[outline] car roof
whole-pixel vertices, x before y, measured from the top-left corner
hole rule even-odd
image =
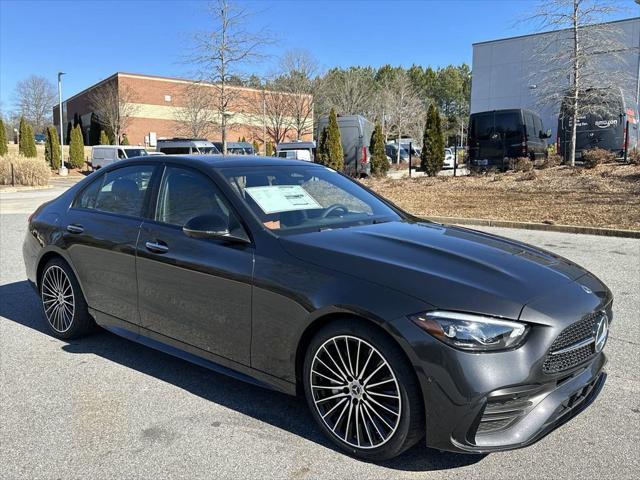
[[[145,149],[147,148],[143,146],[131,145],[95,145],[91,147],[94,148],[115,149]]]
[[[171,162],[188,166],[215,168],[251,167],[270,166],[322,166],[307,161],[289,160],[283,158],[246,155],[242,156],[232,155],[227,156],[223,155],[167,155],[152,161]],[[149,162],[149,156],[144,156],[117,162],[112,165],[120,166],[146,162]]]

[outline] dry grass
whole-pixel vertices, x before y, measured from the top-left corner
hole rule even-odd
[[[590,169],[573,168],[562,166],[522,173],[511,172],[484,176],[419,178],[395,180],[391,179],[366,179],[363,183],[408,211],[419,216],[440,216],[474,218],[640,230],[640,167],[633,165],[606,164]]]
[[[9,143],[8,148],[9,154],[13,154],[18,155],[18,144]],[[36,145],[36,147],[38,158],[44,161],[44,145]],[[91,152],[92,146],[84,146],[84,153],[85,159],[91,159]],[[64,157],[66,162],[68,162],[69,156],[69,146],[65,144],[64,149]]]
[[[15,185],[34,186],[44,186],[48,185],[50,176],[50,167],[40,158],[26,158],[22,156],[11,153],[7,155],[0,157],[0,185],[11,185],[13,180]]]

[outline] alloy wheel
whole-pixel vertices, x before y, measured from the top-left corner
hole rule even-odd
[[[72,325],[75,311],[75,300],[72,286],[69,278],[66,273],[60,266],[52,265],[45,272],[42,279],[41,297],[46,318],[51,327],[58,333],[64,333],[70,329]]]
[[[310,383],[312,398],[318,413],[326,426],[337,438],[351,446],[363,449],[369,449],[381,446],[391,438],[397,429],[400,421],[402,405],[398,381],[390,365],[379,351],[365,340],[349,335],[339,335],[326,340],[316,351],[311,364]]]

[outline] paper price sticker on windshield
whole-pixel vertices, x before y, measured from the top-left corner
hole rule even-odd
[[[258,205],[265,214],[270,214],[288,211],[315,209],[319,209],[323,207],[300,185],[277,185],[275,186],[249,187],[244,189]]]

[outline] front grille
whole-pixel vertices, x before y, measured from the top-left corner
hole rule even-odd
[[[593,338],[594,326],[604,313],[600,312],[595,312],[572,324],[561,333],[552,344],[543,366],[544,373],[555,373],[563,371],[573,367],[587,360],[595,353],[593,343],[562,353],[554,353],[571,346]]]

